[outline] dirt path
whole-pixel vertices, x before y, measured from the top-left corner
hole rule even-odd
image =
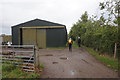
[[[42,75],[41,74],[41,78],[114,78],[118,77],[117,72],[115,72],[102,64],[97,60],[90,54],[84,49],[82,48],[78,49],[73,49],[73,51],[71,52],[68,51],[68,49],[56,49],[58,50],[54,49],[47,49],[49,50],[44,49],[40,49],[40,63],[41,61],[44,65],[44,71]]]

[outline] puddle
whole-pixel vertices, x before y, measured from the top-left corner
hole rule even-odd
[[[80,69],[79,72],[82,72]]]
[[[71,74],[74,75],[76,73],[73,71],[71,71]]]
[[[69,59],[66,57],[61,57],[60,59],[65,60]]]
[[[58,62],[51,62],[54,64],[58,64]]]
[[[53,54],[42,54],[44,55],[40,55],[43,56],[53,56]]]

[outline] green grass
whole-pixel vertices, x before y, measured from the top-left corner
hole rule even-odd
[[[48,48],[45,48],[49,50],[50,49],[64,49],[68,47],[52,47]]]
[[[21,70],[23,69],[17,67],[13,64],[11,64],[3,63],[2,66],[2,78],[40,78],[40,73],[29,72],[25,72]],[[43,68],[43,64],[40,64],[40,68]]]
[[[42,63],[40,63],[40,68],[43,69],[44,67]]]
[[[74,41],[73,40],[72,47],[73,47],[77,49],[78,48],[79,48],[78,44]]]
[[[90,53],[93,55],[100,61],[109,67],[113,69],[115,69],[115,71],[118,71],[118,59],[111,58],[106,56],[101,56],[98,54],[99,53],[87,47],[83,46],[82,47],[84,48]]]
[[[49,50],[50,49],[63,49],[68,48],[68,43],[66,43],[66,47],[55,47],[45,48]],[[77,48],[79,48],[76,42],[74,41],[73,40],[72,47]]]

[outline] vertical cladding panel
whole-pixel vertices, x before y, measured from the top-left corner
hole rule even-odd
[[[19,40],[18,39],[18,27],[12,27],[12,44],[14,45],[18,45]]]
[[[65,36],[65,45],[67,42],[68,36],[66,27],[64,28]]]
[[[22,28],[20,28],[20,32],[19,36],[20,34],[20,40],[19,38],[20,42],[19,40],[21,46],[23,42],[22,41]]]
[[[23,32],[22,37],[23,41],[22,39],[23,45],[36,45],[36,29],[24,29],[23,27],[22,32]]]
[[[40,49],[41,48],[46,48],[46,29],[37,29],[37,43]]]
[[[47,38],[46,41],[47,39],[47,47],[65,47],[66,43],[66,33],[64,28],[55,28],[57,29],[53,28],[55,29],[47,29],[47,33],[46,31],[47,35],[46,34]]]

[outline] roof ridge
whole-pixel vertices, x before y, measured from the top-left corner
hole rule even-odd
[[[52,23],[57,24],[59,24],[59,23],[54,22],[46,20],[44,20],[36,18],[37,19],[43,21]],[[60,24],[60,25],[64,25],[62,24]]]
[[[66,26],[65,25],[57,23],[56,23],[49,21],[36,18],[36,19],[31,20],[18,24],[14,26],[10,26],[12,27],[21,26],[19,25],[24,25],[31,22],[35,21],[39,20],[37,21],[45,22],[49,24],[54,24],[62,26]]]

